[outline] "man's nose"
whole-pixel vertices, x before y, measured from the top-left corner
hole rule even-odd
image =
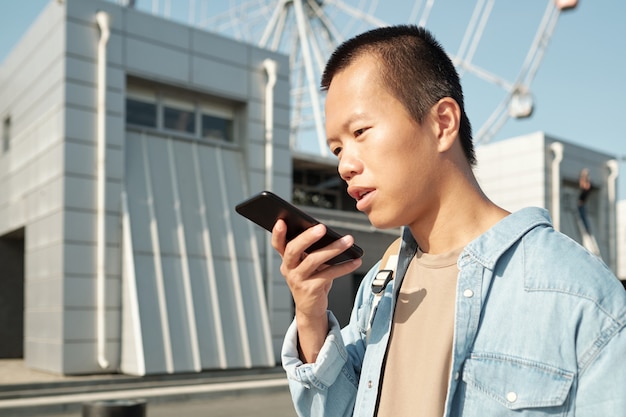
[[[339,174],[342,179],[347,182],[362,171],[362,164],[358,158],[354,155],[348,154],[344,152],[339,162],[338,169]]]

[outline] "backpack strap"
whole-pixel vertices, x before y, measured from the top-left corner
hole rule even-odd
[[[387,285],[393,280],[397,266],[398,260],[398,254],[402,239],[398,238],[389,246],[382,257],[380,265],[383,266],[377,273],[373,281],[372,280],[371,290],[374,298],[373,299],[368,321],[367,336],[367,340],[369,340],[373,318],[378,305]]]

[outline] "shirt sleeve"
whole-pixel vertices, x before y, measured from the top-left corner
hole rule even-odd
[[[296,320],[293,321],[286,334],[282,350],[282,355],[283,366],[287,373],[288,378],[299,382],[306,388],[326,389],[334,383],[341,369],[345,364],[347,360],[347,352],[342,340],[340,325],[332,312],[328,311],[329,332],[317,358],[315,363],[304,364],[300,359],[297,344],[298,337]]]
[[[581,370],[579,375],[575,408],[577,417],[612,416],[622,415],[626,409],[626,366],[623,361],[626,356],[626,327],[621,323],[621,328],[606,344],[587,368]]]
[[[343,340],[339,323],[333,314],[329,310],[328,314],[330,330],[315,363],[303,363],[299,357],[297,345],[297,322],[293,322],[287,331],[281,355],[283,366],[286,371],[289,382],[289,386],[294,406],[299,416],[317,416],[322,417],[351,416],[357,392],[358,380],[348,362],[349,357]]]
[[[299,357],[298,344],[297,321],[293,321],[286,333],[281,353],[282,363],[287,375],[293,402],[299,416],[318,416],[322,417],[351,416],[357,395],[361,367],[366,348],[365,337],[365,329],[371,303],[369,290],[373,277],[378,269],[378,263],[365,277],[357,293],[349,324],[343,330],[332,312],[328,311],[329,331],[315,363],[303,363]]]

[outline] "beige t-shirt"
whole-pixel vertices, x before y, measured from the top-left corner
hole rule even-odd
[[[401,286],[393,319],[392,328],[379,397],[378,416],[438,417],[443,416],[450,372],[454,326],[456,284],[459,271],[456,262],[463,248],[446,253],[434,255],[418,252],[410,264]]]

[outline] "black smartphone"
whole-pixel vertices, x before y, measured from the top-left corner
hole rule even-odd
[[[320,222],[280,197],[269,191],[263,191],[238,204],[235,209],[240,214],[267,230],[271,231],[278,219],[283,219],[287,226],[287,241],[293,239],[304,231]],[[349,261],[363,256],[363,250],[355,244],[341,254],[327,261],[326,264],[330,265],[334,265]],[[326,233],[323,237],[308,248],[305,252],[309,253],[326,246],[343,236],[326,226]]]

